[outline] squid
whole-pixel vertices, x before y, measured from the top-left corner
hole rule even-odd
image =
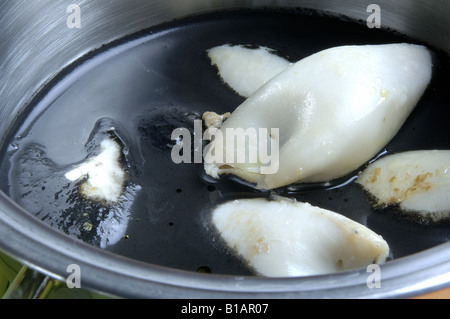
[[[450,150],[416,150],[397,153],[383,157],[373,162],[364,170],[360,173],[356,181],[360,185],[374,198],[376,207],[391,206],[398,206],[403,211],[413,216],[419,216],[437,221],[450,217]]]
[[[335,273],[341,271],[367,267],[373,264],[381,265],[386,262],[390,255],[390,249],[388,244],[382,237],[363,225],[351,220],[340,214],[301,202],[282,197],[271,200],[263,198],[242,199],[226,202],[216,207],[212,213],[212,222],[215,228],[230,249],[241,257],[259,275],[267,277],[283,277],[306,276]]]
[[[285,59],[275,54],[274,50],[266,47],[249,48],[244,46],[233,46],[227,44],[210,49],[207,52],[212,64],[218,68],[220,76],[225,83],[237,93],[242,96],[247,98],[263,85],[275,76],[286,69],[291,63]]]
[[[386,144],[394,137],[422,97],[431,79],[432,73],[432,54],[425,46],[405,43],[343,46],[326,49],[287,66],[280,72],[257,89],[227,117],[212,138],[204,157],[204,166],[206,173],[216,179],[225,174],[232,174],[252,184],[258,189],[273,189],[293,184],[329,182],[350,174],[375,157]],[[232,143],[236,136],[225,134],[232,129],[245,133],[252,129],[264,133],[252,138],[246,137],[246,143]],[[239,160],[226,154],[245,154],[245,160]],[[231,64],[225,68],[236,69]],[[250,156],[252,151],[260,156]],[[230,50],[229,46],[221,50]]]

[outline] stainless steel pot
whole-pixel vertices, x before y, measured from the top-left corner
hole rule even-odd
[[[47,276],[65,281],[68,275],[68,265],[77,264],[82,271],[82,287],[119,297],[170,298],[256,298],[260,297],[283,298],[366,298],[409,297],[450,285],[450,241],[422,252],[392,261],[382,266],[382,287],[370,289],[366,283],[369,274],[363,270],[314,277],[279,279],[210,275],[177,270],[148,264],[116,255],[83,243],[52,229],[21,208],[4,194],[0,192],[0,249]],[[197,0],[113,0],[108,2],[89,0],[75,1],[71,0],[7,1],[0,2],[0,140],[1,146],[13,124],[35,95],[64,68],[87,53],[115,40],[143,29],[189,15],[234,8],[281,7],[296,7],[316,9],[347,16],[356,19],[366,20],[369,14],[366,9],[374,1],[344,0],[339,1],[313,0],[263,0],[259,1]],[[450,14],[450,2],[443,0],[420,1],[416,0],[380,0],[376,2],[382,10],[381,22],[384,27],[388,27],[450,53],[450,26],[447,21]],[[82,11],[81,30],[67,27],[68,8],[73,3],[78,4]]]

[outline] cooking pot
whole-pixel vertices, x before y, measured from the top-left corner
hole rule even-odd
[[[0,192],[0,249],[45,276],[65,281],[71,272],[69,265],[77,265],[81,271],[81,283],[83,288],[113,296],[131,298],[356,298],[410,297],[448,286],[450,282],[450,242],[446,242],[419,252],[390,261],[381,267],[382,280],[381,286],[370,288],[367,282],[369,274],[366,269],[309,277],[287,278],[268,278],[200,273],[181,270],[136,260],[92,246],[52,228],[22,208],[4,193]],[[365,22],[370,13],[367,9],[373,1],[347,0],[336,1],[316,0],[263,0],[259,1],[199,0],[113,0],[108,2],[89,0],[78,1],[68,0],[59,1],[41,0],[37,1],[1,1],[0,6],[0,79],[0,145],[6,143],[6,137],[21,114],[42,89],[64,69],[88,53],[116,40],[153,26],[192,15],[231,9],[273,7],[306,8],[346,17]],[[450,54],[450,26],[447,21],[450,14],[450,3],[446,0],[422,1],[401,0],[395,1],[380,0],[375,3],[381,8],[381,25]],[[73,4],[79,5],[82,15],[80,32],[76,24],[69,28],[67,16],[75,11]]]

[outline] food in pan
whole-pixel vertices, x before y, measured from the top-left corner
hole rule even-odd
[[[225,242],[251,266],[260,275],[271,277],[282,277],[314,275],[366,267],[371,264],[383,264],[389,256],[389,245],[383,238],[368,228],[341,215],[312,205],[284,198],[269,200],[262,198],[231,200],[220,205],[212,211],[212,221]]]
[[[419,150],[396,153],[379,159],[370,164],[359,176],[356,182],[363,186],[375,200],[375,206],[398,205],[401,210],[410,214],[421,216],[436,221],[440,220],[449,216],[450,210],[450,150]]]
[[[244,97],[248,97],[263,85],[275,76],[286,69],[291,63],[285,59],[275,54],[274,51],[266,47],[249,47],[238,45],[234,46],[226,44],[208,50],[208,56],[213,64],[218,68],[219,74],[223,81],[239,94]]]
[[[279,145],[277,169],[274,173],[264,174],[263,169],[266,164],[261,159],[241,161],[205,156],[205,172],[216,179],[225,174],[232,174],[254,184],[257,189],[272,189],[296,183],[327,182],[344,176],[354,171],[371,159],[394,137],[421,97],[430,82],[432,71],[432,59],[427,47],[404,43],[382,45],[343,46],[327,49],[307,57],[288,67],[265,84],[233,111],[220,128],[223,137],[210,143],[211,149],[220,149],[223,154],[243,152],[238,147],[261,150],[261,145]],[[250,139],[249,143],[230,143],[225,134],[228,129],[246,129],[279,128],[279,134],[268,134],[262,140]]]
[[[197,156],[201,147],[196,142],[203,132],[196,129],[203,113],[205,126],[218,128],[246,97],[254,99],[255,91],[264,90],[276,73],[285,71],[300,59],[335,45],[417,42],[394,33],[375,30],[344,20],[295,12],[283,13],[270,11],[265,13],[227,12],[184,19],[103,46],[74,63],[49,82],[24,111],[20,117],[16,117],[2,147],[2,160],[0,166],[0,188],[19,204],[45,223],[73,237],[123,256],[157,265],[191,271],[202,268],[214,273],[244,276],[253,274],[239,259],[224,253],[224,243],[210,233],[209,213],[220,201],[269,194],[233,182],[233,175],[218,181],[206,175],[201,164],[176,164],[170,154],[180,141],[171,139],[171,131],[184,127],[194,142],[181,150]],[[271,191],[342,214],[382,235],[392,248],[392,257],[399,258],[434,246],[448,239],[448,224],[428,225],[413,225],[389,214],[399,211],[393,205],[381,210],[372,208],[361,188],[350,182],[364,166],[339,180],[311,185],[305,183]],[[393,140],[376,153],[389,153],[418,148],[447,148],[445,119],[447,115],[445,78],[449,66],[446,54],[435,49],[433,55],[435,78],[425,97]],[[83,165],[102,153],[100,143],[109,137],[122,147],[120,165],[126,176],[120,198],[115,203],[86,196],[78,191],[92,179],[86,174],[73,182],[63,176],[79,165]],[[339,89],[329,86],[329,78],[318,76],[310,79],[323,83],[324,90],[334,92]],[[412,66],[406,58],[389,70],[393,76],[398,68]],[[221,49],[231,53],[230,58],[212,59]],[[237,93],[238,85],[253,86],[248,92]],[[229,76],[225,76],[235,62],[245,56]],[[362,135],[351,126],[347,134]],[[112,119],[99,126],[95,123],[103,118]],[[271,68],[275,60],[280,62],[277,71]],[[117,135],[107,131],[111,127],[117,127]],[[359,69],[367,72],[370,63]],[[228,45],[220,46],[226,43],[251,45]],[[288,114],[285,109],[279,115]]]
[[[103,201],[111,203],[116,202],[122,194],[125,180],[125,174],[120,163],[121,149],[120,145],[115,141],[111,139],[106,139],[100,143],[101,152],[96,156],[89,158],[83,163],[78,165],[66,173],[65,176],[69,181],[82,181],[79,187],[80,193],[89,199]]]

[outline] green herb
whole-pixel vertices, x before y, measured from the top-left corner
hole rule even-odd
[[[20,270],[22,266],[21,264],[5,254],[0,251],[0,298],[3,297],[9,285],[14,279]]]

